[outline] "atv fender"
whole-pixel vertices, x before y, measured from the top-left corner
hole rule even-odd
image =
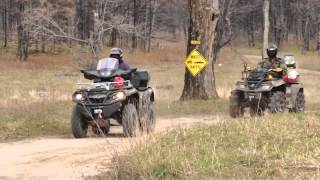
[[[134,98],[139,101],[140,101],[143,96],[144,98],[145,93],[146,94],[150,95],[150,101],[153,102],[155,101],[155,97],[153,89],[150,87],[148,88],[143,91],[139,91],[135,89],[134,89],[127,91],[127,96],[129,97]]]
[[[297,96],[297,95],[299,92],[304,90],[304,89],[303,85],[299,84],[291,84],[286,87],[286,94],[287,108],[293,108],[295,105],[296,100]]]
[[[274,80],[272,81],[272,85],[275,87],[279,87],[285,85],[286,83],[284,80],[280,79],[276,80]]]
[[[128,97],[130,97],[135,95],[139,92],[134,88],[133,89],[127,90],[126,93]]]
[[[155,100],[154,90],[150,87],[149,86],[148,91],[152,94],[150,96],[151,100],[150,98],[151,102],[152,102],[156,101]]]
[[[154,92],[152,88],[151,87],[147,88],[147,89],[143,91],[139,91],[139,101],[140,101],[147,96],[148,97],[150,97],[150,101],[153,102],[154,102],[155,98],[154,97]]]

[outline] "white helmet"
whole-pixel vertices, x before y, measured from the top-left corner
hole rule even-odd
[[[110,52],[110,55],[119,55],[121,58],[123,55],[123,50],[120,48],[112,48]]]

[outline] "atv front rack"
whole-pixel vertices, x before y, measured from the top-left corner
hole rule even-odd
[[[125,81],[121,82],[110,82],[94,83],[78,83],[77,85],[79,86],[78,90],[85,90],[89,91],[94,90],[107,90],[107,91],[111,90],[124,89],[131,88],[132,86],[131,82],[129,81]],[[119,84],[121,83],[122,85],[120,88]]]

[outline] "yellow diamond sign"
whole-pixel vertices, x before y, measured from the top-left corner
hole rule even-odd
[[[185,64],[190,73],[195,77],[196,76],[208,65],[208,60],[204,57],[203,57],[199,51],[195,49],[189,55],[185,61]]]

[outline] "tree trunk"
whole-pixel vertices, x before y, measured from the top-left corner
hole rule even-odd
[[[269,18],[270,2],[269,0],[264,0],[264,29],[263,46],[262,52],[263,54],[263,58],[267,58],[266,49],[268,48],[269,40],[269,29],[270,23]]]
[[[273,26],[272,24],[274,36],[274,40],[279,48],[282,44],[284,37],[284,30],[286,29],[285,24],[285,9],[284,0],[278,0],[274,6],[272,7],[276,6],[276,8],[272,10],[275,12],[272,12]]]
[[[116,28],[112,28],[110,41],[110,45],[111,47],[115,47],[117,44],[118,34],[118,30]]]
[[[28,32],[24,29],[23,25],[19,25],[18,28],[18,50],[17,54],[20,60],[26,61],[28,57],[29,41],[29,36]]]
[[[211,97],[216,97],[217,95],[215,84],[213,64],[214,53],[213,52],[213,47],[215,36],[215,31],[216,27],[219,17],[219,0],[188,0],[188,4],[190,15],[190,19],[187,52],[187,56],[193,49],[198,49],[199,51],[209,62],[208,66],[197,76],[194,78],[186,68],[184,88],[182,93],[181,100],[202,99],[206,100]],[[200,40],[202,44],[198,45],[192,45],[191,42],[193,40]]]
[[[28,57],[29,41],[29,34],[26,30],[23,25],[23,16],[25,9],[25,2],[20,2],[18,9],[19,7],[19,9],[17,21],[17,26],[18,40],[18,44],[17,55],[20,60],[26,61]]]
[[[2,17],[3,26],[4,36],[4,45],[3,45],[6,49],[8,42],[8,4],[7,0],[5,2],[4,9]]]
[[[147,39],[148,34],[149,20],[149,6],[151,6],[151,0],[145,0],[144,9],[145,7],[144,12],[145,10],[144,23],[144,51],[147,52],[147,48],[148,38]]]
[[[309,51],[310,49],[310,21],[309,17],[306,17],[303,21],[302,25],[302,29],[303,43],[303,48],[302,46],[303,54],[305,51]]]
[[[319,56],[320,54],[320,24],[318,25],[318,29],[317,42],[317,49]]]
[[[138,6],[137,1],[139,0],[133,0],[133,25],[135,29],[137,25],[138,15]],[[136,31],[134,28],[134,31],[132,35],[132,46],[130,46],[134,49],[138,48],[137,47],[137,42]]]
[[[84,39],[86,40],[90,38],[92,30],[93,32],[94,30],[94,5],[95,1],[89,0],[78,0],[75,2],[76,6],[76,19],[77,23],[76,25],[77,31],[77,35],[80,39]]]
[[[254,17],[252,13],[251,13],[247,19],[247,28],[248,42],[248,46],[250,47],[254,47],[255,45],[254,29]]]
[[[45,37],[43,36],[41,36],[41,53],[45,53],[46,51],[46,42],[47,44]]]
[[[154,21],[155,16],[156,4],[154,0],[149,0],[149,10],[148,8],[149,14],[149,18],[147,38],[147,52],[150,52],[151,50],[151,42],[152,36],[151,38],[152,34]]]

